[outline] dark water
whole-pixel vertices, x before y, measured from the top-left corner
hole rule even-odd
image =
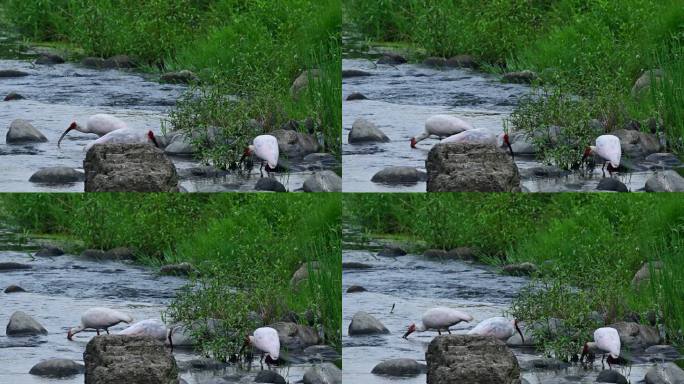
[[[343,262],[360,262],[372,265],[370,270],[343,270],[343,348],[344,381],[354,383],[425,383],[425,375],[409,378],[396,379],[370,374],[373,367],[383,361],[395,358],[411,358],[425,364],[425,352],[429,343],[436,334],[431,332],[413,333],[407,341],[401,337],[411,322],[418,322],[423,312],[432,307],[443,306],[459,309],[471,314],[475,321],[455,325],[456,333],[465,333],[480,321],[489,317],[505,315],[513,299],[528,282],[526,278],[501,275],[489,267],[458,261],[433,261],[414,254],[395,258],[377,257],[375,249],[365,250],[347,243],[343,252]],[[594,382],[601,368],[599,364],[592,371],[575,366],[559,371],[523,371],[523,378],[530,383],[559,383],[576,381],[566,379],[572,376],[578,377],[576,382]],[[390,335],[357,336],[349,337],[347,332],[352,316],[359,311],[365,311],[380,320],[390,331]],[[619,368],[620,372],[634,383],[644,378],[648,365],[633,365]],[[520,364],[543,357],[527,348],[512,348]],[[361,285],[369,291],[358,293],[345,293],[350,285]]]
[[[437,143],[438,139],[428,139],[418,144],[418,149],[410,149],[409,139],[423,131],[425,121],[430,115],[443,114],[456,115],[471,123],[475,128],[485,129],[496,135],[503,131],[503,122],[511,113],[521,97],[530,93],[530,88],[524,85],[502,83],[498,76],[465,69],[436,69],[414,64],[403,64],[398,66],[374,64],[381,52],[397,48],[369,47],[360,45],[358,37],[346,36],[342,69],[359,69],[370,72],[373,76],[343,78],[343,186],[345,192],[425,192],[425,183],[395,186],[375,183],[369,181],[375,173],[389,166],[409,166],[424,171],[428,151]],[[532,192],[555,192],[594,191],[602,177],[601,169],[597,169],[587,176],[576,173],[560,178],[540,178],[532,176],[522,180],[522,185]],[[346,140],[356,118],[365,118],[373,122],[392,140],[388,143],[376,143],[361,145],[350,145]],[[653,173],[649,170],[616,175],[631,191],[643,188],[646,180]],[[515,160],[520,171],[542,165],[533,159],[519,156]],[[346,101],[346,97],[355,91],[365,95],[369,100]]]
[[[152,269],[127,263],[94,261],[71,255],[66,255],[50,258],[35,258],[31,256],[38,247],[34,244],[26,244],[14,233],[0,229],[0,262],[17,262],[32,265],[32,270],[0,271],[0,367],[0,383],[34,384],[45,383],[75,384],[84,382],[83,374],[65,379],[47,379],[27,374],[31,367],[41,361],[52,358],[66,358],[82,363],[86,344],[94,336],[95,332],[83,332],[76,335],[73,341],[68,341],[66,335],[69,328],[78,325],[81,313],[91,307],[102,306],[116,309],[131,315],[135,321],[151,318],[160,319],[178,289],[188,282],[180,277],[160,276]],[[219,370],[193,370],[181,372],[181,377],[192,384],[204,383],[215,377],[234,376],[236,382],[246,383],[253,382],[260,365],[256,361],[256,368],[248,372],[231,365]],[[49,335],[28,338],[6,337],[5,326],[14,311],[24,311],[33,317],[48,330]],[[311,363],[304,363],[276,368],[279,373],[291,382],[300,380]],[[181,367],[184,362],[202,357],[192,351],[175,348],[174,356]],[[1,292],[11,284],[19,285],[28,292],[7,294]],[[113,333],[125,328],[125,324],[109,329]]]

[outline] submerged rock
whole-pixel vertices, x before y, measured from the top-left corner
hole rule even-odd
[[[4,101],[12,101],[25,99],[25,97],[15,92],[10,92],[4,99]]]
[[[404,376],[416,376],[425,373],[427,369],[426,365],[419,363],[413,359],[401,358],[384,361],[378,364],[372,369],[371,373],[380,375],[395,376],[401,377]]]
[[[0,78],[12,78],[29,76],[29,74],[25,72],[17,70],[7,69],[0,69]]]
[[[427,174],[412,167],[404,166],[392,166],[384,169],[376,173],[371,179],[372,182],[390,184],[401,184],[414,183],[427,180]]]
[[[103,68],[105,65],[105,61],[103,58],[95,57],[86,57],[81,60],[81,65],[88,68],[92,68],[96,69]]]
[[[347,96],[346,100],[349,101],[362,100],[366,100],[367,98],[366,96],[361,93],[357,92],[355,92]]]
[[[269,383],[282,384],[286,384],[285,379],[281,375],[274,371],[267,370],[263,370],[258,372],[253,382],[260,383]]]
[[[351,144],[375,142],[389,142],[390,140],[375,124],[364,118],[357,118],[354,122],[348,136],[348,142]]]
[[[255,190],[260,191],[285,192],[287,191],[284,185],[275,179],[269,177],[264,178],[260,178],[257,182],[254,187]]]
[[[78,171],[72,168],[59,166],[55,167],[44,168],[36,172],[30,177],[29,181],[36,183],[63,184],[68,184],[83,181],[85,177],[84,173]]]
[[[479,67],[479,65],[473,56],[467,55],[458,55],[448,59],[446,62],[446,66],[450,67],[461,68],[471,68],[475,69]]]
[[[305,373],[303,379],[303,384],[342,384],[342,371],[333,364],[331,363],[325,363],[309,368]]]
[[[491,337],[464,335],[444,335],[435,337],[430,343],[426,352],[427,370],[427,384],[461,383],[478,384],[516,384],[520,382],[520,369],[516,357],[504,343],[497,339]]]
[[[462,143],[446,143],[435,145],[429,152],[426,162],[427,176],[427,192],[517,192],[521,191],[519,171],[517,167],[509,155],[490,145]]]
[[[47,142],[48,140],[45,136],[27,121],[22,119],[16,119],[10,123],[9,129],[6,135],[6,144],[15,144],[38,143]]]
[[[428,249],[423,252],[423,256],[427,258],[441,259],[446,258],[447,258],[447,251],[440,249]]]
[[[613,178],[603,178],[598,184],[596,188],[598,190],[606,191],[625,192],[629,192],[629,191],[625,184],[618,180]]]
[[[342,78],[363,77],[370,76],[373,75],[369,72],[357,69],[343,69],[342,72]]]
[[[461,260],[472,261],[477,259],[477,255],[475,250],[469,247],[458,247],[448,251],[446,255],[447,259]]]
[[[507,83],[530,84],[538,80],[539,80],[539,76],[535,72],[528,70],[524,70],[517,72],[510,72],[503,75],[502,81]]]
[[[391,257],[403,256],[407,254],[405,250],[400,247],[396,245],[385,245],[382,250],[378,251],[378,256]]]
[[[623,375],[616,371],[612,370],[602,370],[599,374],[595,382],[604,383],[609,383],[628,384],[627,379]]]
[[[351,336],[376,334],[389,334],[390,332],[381,322],[371,315],[362,311],[358,311],[353,317],[348,329],[348,335]]]
[[[178,383],[178,368],[173,356],[163,343],[151,337],[131,337],[120,335],[102,335],[93,337],[87,345],[84,353],[85,371],[85,384],[116,384],[120,383],[141,384],[145,383],[172,384]]]
[[[116,55],[104,60],[103,65],[104,68],[118,69],[119,68],[133,68],[138,67],[129,56],[125,55]]]
[[[44,53],[38,57],[35,61],[35,64],[40,65],[52,65],[61,64],[65,63],[65,59],[62,57],[56,54],[50,53]]]
[[[108,144],[106,145],[95,145],[87,153],[84,161],[85,179],[85,192],[178,192],[178,178],[174,164],[159,148],[146,144]]]
[[[447,64],[447,59],[442,57],[429,57],[425,59],[424,59],[422,63],[425,66],[435,68],[442,68],[446,66]]]
[[[135,260],[135,250],[131,248],[125,247],[117,247],[107,251],[103,253],[103,258],[110,260],[118,260],[116,261],[125,260]]]
[[[64,251],[60,248],[55,246],[47,245],[42,248],[33,255],[36,257],[51,257],[60,256],[64,254]]]
[[[0,262],[0,272],[5,271],[18,270],[31,269],[32,267],[31,265],[13,262]]]
[[[648,192],[684,192],[684,177],[680,176],[675,170],[666,170],[657,172],[646,180],[645,189]]]
[[[29,315],[21,311],[16,311],[11,316],[8,324],[6,328],[6,335],[8,336],[17,337],[39,335],[47,335],[48,331],[39,323]]]
[[[80,374],[84,372],[84,366],[68,359],[51,359],[49,360],[43,361],[35,365],[30,369],[29,373],[33,375],[40,376],[58,378],[62,378]]]
[[[358,262],[343,262],[342,264],[342,268],[345,269],[369,269],[373,267],[370,265]]]
[[[367,291],[364,287],[356,285],[353,285],[349,287],[346,292],[349,293],[354,293],[363,292]]]
[[[304,180],[303,189],[306,192],[342,192],[342,179],[335,172],[328,170],[316,172]]]
[[[6,288],[5,287],[4,293],[9,294],[9,293],[13,293],[26,292],[24,289],[19,286],[15,285],[11,285]]]
[[[384,53],[382,57],[377,61],[377,65],[378,64],[397,65],[406,63],[407,59],[403,56],[401,54],[395,53]]]

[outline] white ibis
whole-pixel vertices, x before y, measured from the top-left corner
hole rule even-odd
[[[589,354],[602,354],[602,365],[605,358],[605,355],[608,354],[607,363],[611,369],[611,363],[617,363],[620,352],[621,344],[619,334],[616,329],[608,327],[603,327],[595,330],[594,335],[594,341],[585,343],[583,349],[580,360],[581,363],[585,356]]]
[[[518,325],[517,319],[510,320],[504,317],[493,317],[482,321],[467,333],[473,335],[490,336],[505,341],[515,334],[516,330],[520,334],[523,344],[524,342],[524,337]]]
[[[264,166],[264,162],[266,162],[266,168],[267,174],[272,171],[275,171],[278,163],[279,155],[279,150],[277,138],[271,135],[259,135],[253,139],[253,144],[248,146],[245,150],[242,157],[241,162],[247,157],[254,154],[261,160],[260,173]]]
[[[476,144],[488,144],[495,145],[497,140],[495,136],[491,133],[484,129],[472,129],[448,137],[440,141],[442,143],[458,143],[462,142]]]
[[[109,133],[89,143],[84,149],[86,152],[93,146],[99,144],[124,144],[147,143],[151,143],[158,147],[159,147],[154,134],[151,130],[141,130],[129,128],[124,128]]]
[[[451,333],[449,329],[452,326],[464,321],[468,322],[472,321],[473,317],[466,313],[454,309],[443,307],[437,307],[427,310],[422,317],[422,322],[417,325],[413,323],[409,326],[407,332],[401,337],[406,338],[413,332],[422,332],[430,330],[437,331],[440,336],[442,330]]]
[[[279,357],[280,347],[280,342],[277,330],[269,327],[262,327],[255,330],[253,334],[247,337],[241,351],[248,345],[252,345],[262,352],[262,360],[264,352],[266,355],[266,361],[267,365],[276,364]]]
[[[58,148],[62,140],[67,134],[69,131],[74,130],[84,133],[90,133],[95,134],[101,137],[116,130],[128,128],[127,124],[117,117],[107,114],[98,114],[90,116],[87,120],[85,127],[73,121],[70,126],[65,131],[58,140]]]
[[[510,138],[507,132],[502,132],[497,138],[497,146],[502,149],[508,148],[509,151],[511,155],[512,160],[514,161],[514,152],[512,148],[512,146],[510,142]]]
[[[120,335],[126,335],[134,337],[149,336],[163,342],[169,341],[168,342],[173,351],[172,332],[172,328],[167,327],[162,321],[155,319],[147,319],[135,323],[126,328],[118,333]]]
[[[611,176],[613,171],[617,171],[619,167],[621,156],[621,147],[620,140],[617,136],[611,135],[601,135],[596,140],[596,146],[590,146],[585,149],[582,161],[583,161],[588,157],[595,154],[599,156],[603,161],[602,171],[604,169],[607,162],[608,164],[607,168]]]
[[[81,325],[69,329],[67,337],[70,341],[74,335],[86,329],[95,329],[98,335],[100,334],[100,329],[105,330],[109,334],[108,328],[116,325],[120,323],[129,323],[133,321],[132,317],[124,313],[112,309],[100,307],[87,309],[81,316]]]
[[[425,123],[425,130],[420,135],[411,138],[411,148],[416,148],[417,143],[431,136],[436,136],[440,138],[445,138],[467,130],[473,129],[473,126],[469,123],[457,117],[449,115],[435,115],[428,118]]]

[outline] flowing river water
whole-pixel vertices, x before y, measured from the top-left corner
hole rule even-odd
[[[16,234],[0,228],[0,262],[16,262],[30,265],[32,269],[0,271],[0,291],[13,284],[24,288],[26,292],[6,294],[1,292],[0,319],[0,383],[33,384],[57,383],[64,384],[74,384],[83,383],[84,377],[80,375],[59,379],[49,379],[28,374],[32,366],[44,360],[55,358],[71,359],[82,364],[85,346],[96,333],[86,331],[75,336],[73,341],[68,341],[66,335],[69,328],[78,325],[81,313],[92,307],[103,306],[119,310],[131,315],[135,321],[151,318],[160,319],[167,306],[174,297],[177,290],[186,284],[188,280],[178,277],[160,276],[153,269],[132,264],[112,261],[97,261],[72,255],[65,255],[54,257],[32,257],[33,252],[40,248],[38,244],[19,241]],[[181,377],[191,384],[222,383],[221,378],[228,376],[232,382],[243,383],[254,382],[254,377],[260,369],[258,359],[249,372],[231,364],[208,368],[193,368],[193,362],[203,357],[189,349],[175,348],[173,353],[181,371]],[[5,325],[14,311],[22,311],[32,316],[48,330],[48,335],[31,337],[8,337],[5,333]],[[302,361],[275,368],[288,382],[299,381],[312,363]],[[125,324],[113,327],[110,331],[114,333],[125,328]]]
[[[84,124],[89,116],[100,113],[112,114],[124,120],[131,128],[154,131],[156,135],[162,134],[162,125],[170,111],[187,88],[182,85],[160,84],[153,75],[133,71],[88,69],[74,62],[56,65],[35,65],[31,62],[37,57],[38,51],[20,46],[14,37],[5,36],[0,33],[0,70],[19,70],[30,74],[24,77],[0,78],[0,100],[13,91],[20,94],[27,99],[6,102],[0,101],[0,128],[2,132],[0,140],[0,192],[83,192],[83,182],[67,184],[41,184],[28,182],[31,175],[42,168],[64,166],[83,171],[84,147],[98,136],[72,132],[63,140],[61,148],[57,148],[57,140],[73,120]],[[249,173],[222,172],[216,177],[196,176],[193,170],[201,166],[198,162],[186,157],[173,156],[172,159],[179,173],[181,187],[190,192],[252,191],[260,176],[258,166]],[[24,145],[9,145],[5,143],[5,134],[11,122],[16,119],[26,119],[48,138],[49,142]],[[320,164],[302,164],[292,163],[288,173],[279,174],[275,177],[290,191],[300,188],[305,180],[315,170],[321,168]]]
[[[511,113],[521,97],[530,93],[530,87],[523,85],[502,83],[498,76],[479,72],[469,69],[437,69],[415,64],[383,65],[375,63],[382,54],[396,49],[363,46],[357,36],[346,36],[345,41],[342,66],[343,70],[357,69],[369,72],[370,76],[343,78],[343,184],[345,192],[426,192],[426,182],[419,182],[414,184],[394,185],[375,183],[370,181],[374,174],[388,167],[397,166],[409,166],[425,172],[425,161],[430,148],[439,141],[431,138],[419,143],[417,149],[410,149],[410,138],[423,131],[425,121],[429,116],[437,114],[449,114],[458,116],[468,121],[476,128],[481,128],[497,135],[503,131],[503,122]],[[555,192],[594,191],[603,176],[600,167],[587,175],[572,173],[562,177],[538,177],[530,170],[543,165],[531,156],[516,156],[516,163],[523,176],[521,185],[531,192]],[[376,124],[391,140],[387,143],[349,144],[347,138],[353,123],[357,118],[364,118]],[[654,173],[647,168],[655,164],[636,165],[638,170],[614,176],[626,185],[629,190],[635,191],[643,188],[648,177]],[[348,101],[346,97],[355,92],[361,93],[369,99]]]
[[[470,323],[463,323],[452,328],[452,333],[465,333],[483,319],[504,315],[521,288],[528,284],[528,278],[501,275],[493,268],[483,265],[460,261],[436,261],[414,254],[392,258],[376,256],[377,251],[382,247],[382,242],[361,240],[356,233],[347,231],[343,254],[343,263],[355,262],[370,265],[369,269],[343,269],[343,382],[376,384],[397,382],[397,379],[370,373],[374,366],[385,360],[400,358],[409,358],[424,364],[428,344],[437,334],[432,332],[414,333],[407,340],[401,337],[412,321],[418,323],[423,312],[432,307],[443,306],[459,309],[471,314],[475,319]],[[593,369],[585,369],[576,364],[560,370],[549,370],[530,368],[534,360],[543,359],[542,355],[531,348],[513,347],[513,351],[522,367],[522,377],[531,384],[571,383],[575,382],[594,383],[601,370],[600,362],[594,365]],[[347,331],[353,315],[359,311],[367,312],[384,324],[391,333],[383,335],[349,336]],[[642,380],[650,364],[634,364],[617,368],[632,384]],[[425,383],[426,375],[422,374],[414,377],[402,378],[401,383]],[[351,285],[359,285],[366,288],[367,292],[345,293]]]

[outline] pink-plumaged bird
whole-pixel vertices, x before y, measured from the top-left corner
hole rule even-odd
[[[589,354],[602,354],[602,364],[607,353],[608,355],[607,361],[610,369],[612,363],[617,363],[620,353],[621,343],[619,334],[616,329],[609,327],[603,327],[595,330],[594,335],[594,341],[585,343],[583,349],[580,360],[580,362]]]
[[[120,335],[125,335],[135,337],[148,336],[164,342],[168,342],[172,350],[173,349],[172,334],[172,329],[166,326],[162,321],[155,319],[147,319],[135,323],[126,328],[118,333]]]
[[[619,167],[621,158],[621,147],[620,140],[617,136],[611,135],[601,135],[596,139],[595,146],[588,146],[585,150],[582,160],[583,161],[588,157],[595,154],[601,158],[603,162],[602,171],[605,167],[606,163],[608,163],[608,170],[611,175],[613,171],[617,171]]]
[[[81,316],[81,324],[75,327],[69,329],[67,337],[70,341],[74,335],[86,329],[95,329],[98,335],[100,334],[100,329],[105,330],[109,334],[108,328],[116,325],[120,323],[131,323],[134,319],[130,316],[114,309],[99,307],[87,309]]]
[[[73,121],[70,126],[65,131],[58,140],[58,147],[60,146],[62,139],[66,136],[69,131],[74,130],[84,133],[90,133],[95,134],[101,137],[116,130],[128,128],[127,124],[122,120],[114,116],[107,114],[97,114],[91,116],[87,119],[85,127]]]
[[[253,346],[266,355],[266,361],[267,365],[276,364],[279,357],[280,347],[280,342],[277,330],[269,327],[262,327],[255,330],[253,334],[247,337],[241,351],[247,346],[249,345]]]
[[[522,341],[524,344],[524,337],[518,325],[517,319],[510,320],[504,317],[493,317],[482,321],[467,333],[473,335],[491,336],[500,340],[505,341],[507,340],[517,332],[519,333]]]
[[[437,307],[428,310],[423,314],[421,323],[417,324],[414,323],[410,324],[406,333],[401,337],[406,338],[413,332],[437,331],[440,336],[442,331],[451,332],[448,328],[461,322],[470,322],[473,318],[472,316],[464,312],[450,308],[442,307]]]
[[[151,130],[143,130],[128,128],[113,131],[89,143],[84,149],[86,152],[95,145],[100,144],[126,144],[149,143],[159,147],[154,134]]]
[[[252,144],[247,147],[244,152],[241,161],[243,161],[247,156],[256,155],[260,160],[261,162],[260,173],[264,166],[264,161],[266,164],[265,170],[266,168],[267,173],[275,171],[278,163],[279,155],[279,148],[277,138],[271,135],[260,135],[255,137]]]
[[[417,143],[431,136],[436,136],[440,138],[445,138],[467,130],[473,129],[473,126],[469,123],[457,117],[449,115],[435,115],[428,118],[425,123],[425,128],[423,132],[417,136],[411,138],[411,148],[416,148]]]
[[[460,143],[483,144],[487,144],[496,145],[496,136],[484,129],[472,129],[448,137],[440,141],[442,143]]]

